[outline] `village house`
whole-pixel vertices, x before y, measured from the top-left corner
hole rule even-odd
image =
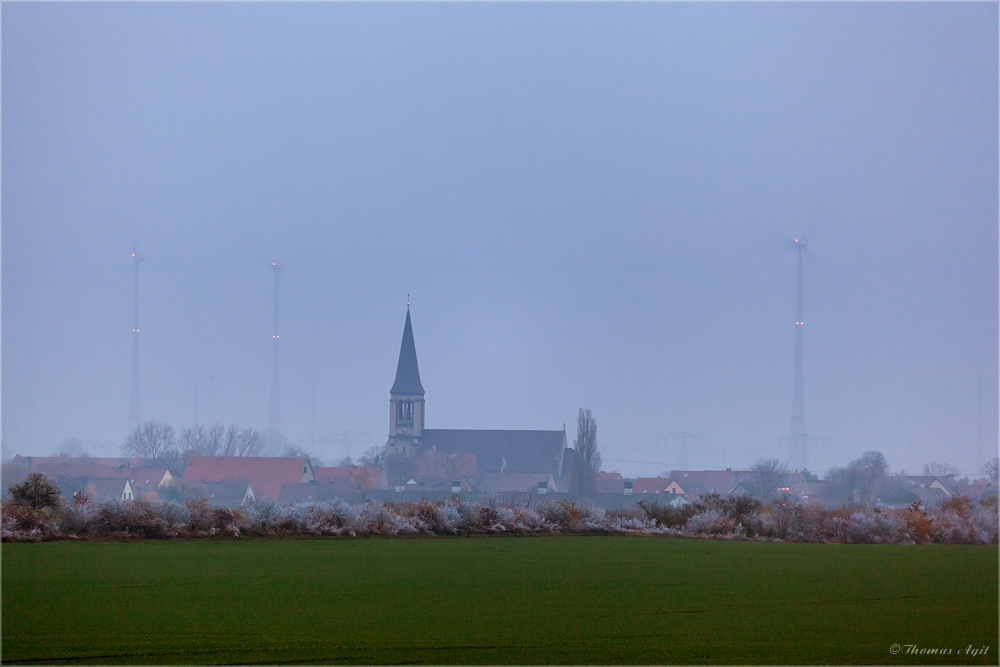
[[[498,472],[486,472],[481,475],[479,481],[479,489],[484,492],[511,493],[534,493],[543,495],[566,491],[557,482],[554,476],[550,473]]]
[[[109,500],[113,499],[126,500],[131,500],[136,497],[131,484],[127,478],[91,478],[86,481],[82,490],[91,498],[97,500]]]
[[[339,466],[337,467],[315,467],[313,471],[316,483],[333,482],[339,482],[342,488],[358,491],[389,490],[389,486],[385,472],[382,467],[354,466]]]
[[[221,457],[191,456],[188,461],[182,479],[189,484],[215,484],[220,485],[227,482],[246,481],[248,485],[237,492],[244,498],[253,498],[277,501],[281,493],[282,485],[288,482],[314,482],[315,478],[311,464],[307,457]],[[216,492],[221,494],[224,489],[219,485]]]

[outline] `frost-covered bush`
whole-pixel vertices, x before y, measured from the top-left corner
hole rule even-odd
[[[840,515],[833,517],[832,524],[835,528],[835,536],[838,541],[861,544],[896,543],[906,541],[906,523],[904,519],[894,512],[884,512],[871,508],[864,508],[850,514],[846,517]]]
[[[6,502],[2,507],[2,525],[0,529],[4,540],[17,540],[34,541],[52,539],[62,536],[59,518],[59,508],[47,507],[36,509],[15,503]]]
[[[413,521],[414,525],[420,530],[441,535],[456,532],[449,527],[447,518],[443,510],[443,503],[426,500],[421,500],[417,502],[408,502],[391,505],[392,509],[402,516]]]
[[[981,539],[982,543],[987,544],[997,545],[1000,540],[998,540],[998,508],[998,500],[995,495],[991,498],[982,500],[975,505],[972,511],[972,519],[974,527]]]
[[[338,499],[330,503],[318,504],[310,507],[305,516],[305,528],[310,534],[331,535],[348,535],[353,536],[360,532],[365,532],[361,525],[361,518],[358,506],[343,501]]]
[[[307,525],[306,515],[309,509],[303,506],[281,505],[269,500],[255,500],[239,508],[232,509],[224,508],[211,510],[210,521],[211,525],[210,534],[227,531],[232,532],[234,528],[241,534],[261,535],[296,534]]]
[[[723,535],[732,534],[736,528],[736,521],[718,509],[706,509],[690,517],[684,527],[684,532],[689,535]]]
[[[644,511],[637,507],[615,508],[606,512],[604,522],[607,529],[622,532],[649,532],[662,533],[663,529],[658,529],[655,521],[649,519]]]
[[[978,502],[957,496],[929,509],[916,502],[901,510],[857,506],[826,509],[781,496],[765,506],[751,498],[708,495],[678,510],[641,499],[636,507],[608,510],[589,502],[558,500],[514,503],[494,495],[474,503],[459,495],[447,499],[389,503],[370,500],[356,504],[340,500],[308,506],[281,505],[264,499],[240,507],[212,508],[205,499],[188,499],[182,503],[172,501],[120,500],[92,501],[84,494],[76,494],[71,502],[38,508],[22,503],[2,503],[2,533],[4,541],[36,541],[71,537],[120,538],[219,537],[301,535],[352,536],[368,535],[502,533],[615,532],[804,541],[866,543],[929,543],[998,544],[998,508],[996,498]]]
[[[370,500],[360,505],[360,522],[363,533],[379,535],[412,534],[426,531],[426,525],[421,519],[414,517],[404,517],[396,514],[388,504],[378,501]]]
[[[823,512],[821,508],[807,505],[797,498],[786,494],[780,494],[754,517],[754,529],[751,534],[756,533],[768,538],[795,541],[819,541],[823,528]]]
[[[934,523],[935,531],[934,540],[939,543],[960,544],[997,544],[997,507],[995,498],[977,502],[967,497],[958,495],[947,499],[939,505],[933,507],[928,511]]]

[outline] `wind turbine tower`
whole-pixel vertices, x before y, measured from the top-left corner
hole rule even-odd
[[[143,260],[136,252],[132,253],[134,269],[134,298],[132,340],[131,380],[130,395],[130,404],[128,425],[130,435],[141,424],[140,395],[139,337],[139,265]]]
[[[795,239],[793,246],[798,250],[798,268],[795,339],[795,351],[794,370],[789,460],[790,467],[797,470],[805,470],[807,465],[807,438],[804,425],[804,379],[803,356],[803,330],[804,326],[803,311],[803,255],[808,243],[802,239]]]
[[[281,267],[272,262],[272,267],[274,271],[274,306],[272,348],[272,357],[269,428],[274,431],[279,433],[281,429],[280,410],[279,375],[279,280]]]

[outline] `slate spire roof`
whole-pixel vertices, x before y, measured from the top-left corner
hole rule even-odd
[[[424,391],[421,385],[410,316],[408,308],[394,383],[390,391],[391,394],[416,394],[423,395]]]

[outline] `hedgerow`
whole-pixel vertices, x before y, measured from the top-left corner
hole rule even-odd
[[[2,540],[7,541],[36,541],[62,539],[178,538],[303,535],[307,536],[427,535],[592,533],[653,534],[735,539],[812,542],[923,544],[998,544],[998,507],[996,497],[977,502],[960,496],[927,508],[917,501],[904,508],[855,507],[821,508],[784,495],[766,504],[748,497],[711,494],[678,509],[640,499],[636,507],[608,510],[587,501],[541,500],[513,503],[492,495],[474,503],[458,495],[446,499],[396,503],[371,500],[355,503],[338,500],[312,505],[281,505],[263,499],[230,509],[211,507],[205,498],[158,502],[139,499],[93,501],[84,494],[75,494],[67,503],[57,493],[38,503],[38,494],[24,494],[2,504]]]

